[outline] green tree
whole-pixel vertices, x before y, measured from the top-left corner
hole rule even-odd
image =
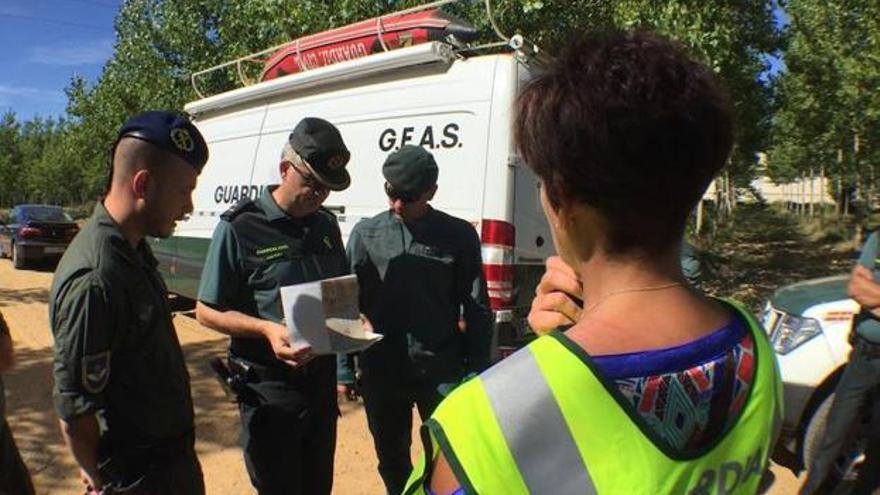
[[[164,0],[126,0],[117,17],[114,53],[94,85],[77,78],[68,87],[68,123],[61,134],[62,149],[71,154],[66,162],[81,175],[86,198],[100,193],[106,180],[109,152],[117,129],[129,115],[147,109],[181,109],[186,102],[197,98],[189,79],[193,72],[309,34],[423,3],[416,1],[384,0],[377,1],[349,0],[287,2],[283,0],[194,0],[183,2]],[[492,4],[498,27],[506,36],[519,32],[551,54],[573,32],[612,26],[652,28],[682,40],[719,73],[731,88],[738,129],[737,149],[731,162],[732,178],[727,183],[747,182],[753,170],[755,152],[763,147],[769,115],[770,92],[757,79],[765,67],[761,54],[775,51],[779,39],[772,20],[772,4],[769,0],[743,3],[733,0],[700,3],[687,0],[624,0],[616,3],[602,0],[494,0]],[[474,22],[484,35],[483,41],[497,40],[481,1],[451,5],[451,11]],[[236,74],[232,68],[214,73],[199,85],[211,93],[235,87]],[[255,63],[247,72],[252,76],[259,72],[260,65]]]
[[[19,143],[19,126],[14,112],[5,112],[0,119],[0,206],[10,206],[20,197],[16,187],[20,181],[20,171],[21,153]]]
[[[777,110],[773,124],[773,144],[770,150],[770,170],[779,182],[783,182],[802,177],[819,171],[831,179],[839,213],[848,213],[851,205],[857,204],[855,211],[861,223],[875,197],[878,160],[878,127],[880,116],[880,95],[876,90],[880,85],[880,4],[872,0],[849,0],[838,2],[824,2],[817,0],[791,0],[786,7],[792,22],[785,34],[786,47],[785,58],[787,69],[778,80]]]

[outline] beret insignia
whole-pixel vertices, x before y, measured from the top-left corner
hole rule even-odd
[[[174,145],[181,151],[190,152],[195,148],[195,144],[187,129],[183,128],[173,128],[170,133],[170,138]]]

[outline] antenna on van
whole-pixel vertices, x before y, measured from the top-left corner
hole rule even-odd
[[[496,22],[493,15],[491,5],[491,0],[485,0],[485,4],[487,17],[492,27],[496,34],[501,40],[505,42],[510,42],[511,38],[507,36],[501,31]]]
[[[538,46],[527,41],[523,35],[519,34],[508,36],[501,31],[493,15],[491,4],[491,0],[485,0],[486,15],[493,29],[498,37],[508,46],[513,50],[516,57],[520,62],[524,63],[536,58],[543,58],[544,53],[541,52]]]
[[[521,63],[526,63],[532,60],[536,60],[541,63],[545,63],[549,57],[546,52],[541,51],[537,45],[531,43],[519,34],[517,34],[510,38],[508,45],[514,51],[514,55]]]

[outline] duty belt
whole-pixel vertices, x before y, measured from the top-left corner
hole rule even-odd
[[[230,366],[235,372],[244,374],[248,382],[277,381],[296,381],[307,377],[315,373],[317,360],[313,360],[305,364],[295,367],[280,363],[276,366],[268,366],[230,355],[229,360]]]

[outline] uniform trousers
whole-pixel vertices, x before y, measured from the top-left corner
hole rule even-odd
[[[99,449],[98,470],[104,484],[102,494],[107,495],[121,494],[132,495],[205,495],[205,488],[202,470],[194,449],[195,439],[194,431],[190,430],[178,438],[172,439],[146,447],[133,447],[132,442],[118,437],[115,441],[110,435],[103,437]]]
[[[861,414],[873,391],[880,383],[880,346],[871,343],[859,337],[855,337],[854,347],[848,364],[837,387],[818,452],[809,468],[807,481],[799,493],[803,495],[830,493],[834,484],[840,481],[831,475],[835,462],[843,450],[853,430],[861,419]]]
[[[338,407],[336,401],[336,362],[334,356],[321,356],[299,368],[283,368],[283,363],[272,367],[252,366],[254,371],[247,384],[250,394],[239,403],[242,428],[241,439],[245,462],[252,483],[260,495],[317,495],[330,494],[332,488]]]
[[[412,424],[412,409],[415,404],[423,421],[430,416],[444,397],[438,392],[438,384],[426,379],[413,379],[385,372],[373,372],[369,370],[362,370],[361,383],[361,393],[363,397],[369,426],[379,462],[378,469],[389,495],[398,495],[403,492],[407,480],[413,468],[410,455]]]
[[[151,466],[146,472],[135,479],[123,482],[115,482],[107,479],[110,483],[104,487],[102,494],[107,495],[123,494],[128,495],[176,495],[180,494],[195,495],[205,495],[205,488],[202,470],[193,448],[190,447],[183,452],[173,461],[159,465]]]
[[[0,495],[29,495],[34,493],[34,489],[27,469],[23,462],[10,431],[9,426],[5,419],[0,415],[0,459]],[[1,388],[0,393],[3,393]]]
[[[859,471],[859,476],[851,495],[869,495],[875,490],[880,487],[880,387],[875,387],[871,394],[871,421],[869,429],[867,433],[867,443],[865,453],[865,459]]]

